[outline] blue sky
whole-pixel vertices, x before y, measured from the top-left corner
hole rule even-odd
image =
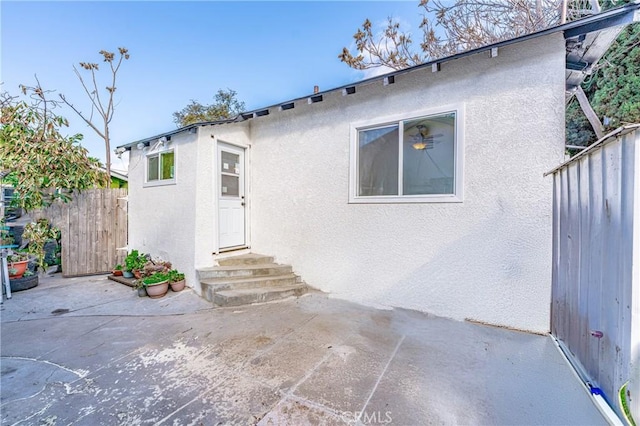
[[[343,46],[351,45],[353,34],[366,18],[382,26],[387,16],[395,16],[416,29],[421,17],[416,1],[399,1],[247,2],[0,2],[1,24],[1,88],[17,95],[19,84],[34,85],[36,73],[43,87],[62,93],[85,113],[91,109],[71,66],[81,61],[101,63],[100,49],[115,51],[120,45],[128,48],[132,58],[123,64],[117,86],[117,109],[111,127],[113,145],[127,143],[173,129],[172,113],[182,108],[192,99],[209,104],[218,88],[232,88],[249,110],[310,94],[316,84],[323,90],[360,80],[365,74],[349,68],[337,58]],[[104,159],[104,149],[101,139],[66,107],[59,111],[71,121],[70,132],[85,135],[83,143],[94,156]],[[123,165],[114,158],[113,167],[122,169]],[[107,76],[105,67],[100,73],[101,77]]]

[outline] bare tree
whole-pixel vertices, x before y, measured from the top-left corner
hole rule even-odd
[[[599,11],[598,0],[482,0],[420,0],[419,7],[423,9],[422,20],[419,27],[423,36],[418,48],[415,48],[411,34],[402,30],[398,21],[389,17],[383,31],[377,32],[368,18],[354,35],[355,45],[355,53],[345,46],[338,58],[350,67],[361,70],[384,66],[393,69],[401,69],[504,40],[534,32],[559,23],[563,14],[570,20]]]
[[[60,94],[62,101],[66,104],[79,116],[104,140],[106,155],[105,163],[107,175],[111,176],[111,157],[109,125],[113,117],[115,108],[113,96],[116,90],[116,81],[118,72],[123,61],[128,60],[130,56],[127,49],[123,47],[118,47],[119,57],[116,59],[115,53],[104,50],[99,52],[103,57],[104,62],[108,62],[111,72],[110,85],[106,86],[107,95],[103,100],[100,96],[96,74],[99,69],[98,63],[80,62],[79,64],[82,69],[90,72],[91,76],[91,80],[88,84],[84,79],[78,69],[74,66],[73,68],[85,92],[91,101],[91,112],[88,116],[84,114],[65,98],[64,94]],[[94,112],[99,116],[97,123],[94,120]]]

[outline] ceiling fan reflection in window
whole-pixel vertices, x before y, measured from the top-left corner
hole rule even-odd
[[[412,147],[417,150],[428,150],[433,149],[435,144],[442,142],[438,139],[444,135],[442,134],[430,134],[430,130],[429,127],[423,124],[420,124],[415,127],[419,132],[411,136],[410,143],[412,143]]]

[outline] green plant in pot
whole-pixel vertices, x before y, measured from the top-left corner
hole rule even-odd
[[[136,290],[139,297],[147,297],[148,295],[146,289],[146,287],[142,281],[143,280],[137,280],[136,282],[135,280],[135,285],[134,287]]]
[[[138,270],[145,265],[146,259],[139,251],[134,249],[125,257],[124,264],[123,276],[126,278],[133,278],[134,276],[133,270]]]
[[[9,264],[19,262],[28,261],[30,256],[29,257],[29,253],[22,251],[13,251],[13,250],[8,253],[7,257],[7,261]]]
[[[123,266],[120,264],[116,264],[112,272],[114,276],[122,276],[123,274]]]
[[[147,275],[144,273],[145,267],[149,261],[149,256],[142,253],[138,256],[138,257],[135,263],[135,265],[132,271],[133,272],[136,279],[139,279]]]
[[[7,256],[7,264],[9,272],[9,279],[21,278],[27,269],[29,258],[28,253],[21,252],[15,251],[9,251],[9,254]]]
[[[184,274],[174,269],[168,272],[169,280],[169,284],[172,290],[176,292],[184,289],[186,283]]]
[[[147,293],[151,298],[159,298],[164,296],[168,292],[169,286],[169,274],[160,272],[151,275],[147,277],[142,278],[142,284],[146,287]]]
[[[171,263],[160,258],[149,257],[144,266],[142,270],[142,276],[149,276],[155,273],[159,272],[168,273],[171,269]]]

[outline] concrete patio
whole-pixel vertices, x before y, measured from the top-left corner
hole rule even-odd
[[[409,425],[436,424],[607,424],[555,346],[552,338],[440,318],[404,310],[379,310],[333,299],[318,293],[283,302],[236,308],[215,309],[188,289],[159,299],[140,298],[128,287],[95,276],[75,279],[45,278],[37,288],[17,293],[1,306],[1,424],[139,425],[144,424],[197,425],[238,424],[284,425],[321,424],[386,424]]]

